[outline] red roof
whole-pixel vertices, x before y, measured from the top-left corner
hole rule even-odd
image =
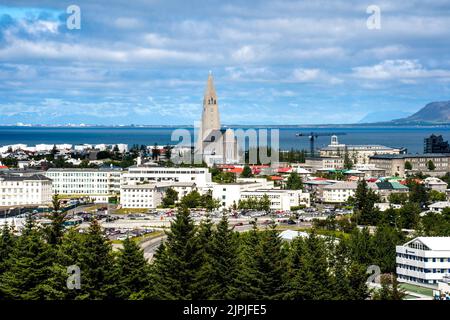
[[[287,173],[292,171],[292,168],[290,167],[281,167],[283,168],[278,168],[277,172],[282,173]]]
[[[8,167],[3,165],[0,165],[0,169],[8,169]]]
[[[270,179],[273,180],[283,180],[283,178],[279,176],[270,176]]]
[[[379,179],[377,178],[371,178],[367,179],[367,181],[368,182],[372,183],[377,181]]]
[[[243,168],[233,168],[229,170],[229,172],[234,173],[239,173],[239,174],[243,172]]]
[[[328,179],[320,177],[315,177],[311,180],[321,181],[328,180]]]

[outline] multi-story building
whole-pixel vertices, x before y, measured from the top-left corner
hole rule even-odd
[[[352,181],[352,182],[342,181],[331,185],[327,185],[322,188],[322,201],[328,203],[343,203],[347,202],[349,197],[353,197],[355,193],[357,186],[357,182]]]
[[[405,176],[406,172],[405,165],[408,161],[412,169],[408,172],[422,172],[435,176],[443,175],[450,170],[450,154],[387,154],[383,155],[374,155],[370,157],[370,163],[373,163],[377,167],[385,170],[387,175],[392,175]],[[435,169],[431,170],[428,165],[430,160],[433,164]]]
[[[433,134],[429,137],[424,139],[424,152],[425,154],[430,153],[450,153],[450,146],[448,142],[449,141],[444,141],[442,135],[435,135]]]
[[[308,207],[310,206],[310,200],[309,193],[305,193],[300,190],[271,189],[260,189],[253,191],[243,191],[240,196],[240,200],[245,200],[251,198],[260,199],[266,194],[270,201],[270,209],[275,210],[289,210],[293,207],[297,207],[301,205]]]
[[[364,164],[369,163],[369,157],[374,155],[385,154],[400,154],[405,152],[405,149],[401,148],[395,148],[379,145],[350,145],[340,144],[338,141],[338,137],[334,135],[331,138],[331,143],[327,147],[320,149],[320,156],[327,157],[338,157],[343,158],[346,152],[354,164]]]
[[[396,272],[398,277],[398,281],[416,284],[422,284],[435,285],[447,275],[450,274],[450,237],[418,237],[402,245],[396,246]]]
[[[162,167],[150,164],[142,164],[129,167],[127,171],[123,172],[121,182],[122,185],[138,184],[146,182],[153,183],[151,182],[162,183],[176,183],[180,182],[185,183],[194,183],[200,192],[203,192],[205,188],[210,187],[212,183],[211,180],[211,174],[207,168],[187,167]]]
[[[47,204],[51,202],[52,194],[52,181],[44,175],[38,174],[29,176],[7,175],[0,175],[0,207],[5,206],[37,205]]]
[[[259,189],[269,189],[273,188],[273,182],[269,182],[265,179],[255,179],[255,181],[238,181],[234,183],[218,184],[214,184],[212,187],[212,195],[214,199],[219,199],[221,203],[221,208],[230,208],[234,205],[238,205],[238,203],[241,198],[241,193],[245,191],[255,191]]]
[[[447,189],[447,183],[440,179],[435,177],[427,177],[424,181],[425,187],[431,190],[434,190],[440,192],[445,193]]]
[[[108,197],[118,194],[120,190],[120,180],[122,169],[118,168],[101,168],[97,169],[93,168],[51,168],[44,174],[49,178],[53,180],[53,192],[62,195],[73,195],[88,196],[97,202],[108,202]]]
[[[164,192],[167,187],[161,187],[154,183],[144,183],[146,184],[126,185],[121,185],[121,192],[120,203],[123,208],[146,208],[144,209],[154,208],[158,207],[162,202]]]
[[[322,156],[320,157],[310,158],[306,158],[303,167],[313,173],[318,171],[325,170],[336,170],[343,169],[344,165],[344,161],[343,158],[336,156],[331,157],[329,156]]]

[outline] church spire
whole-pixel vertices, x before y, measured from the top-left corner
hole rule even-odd
[[[214,84],[212,73],[213,72],[209,71],[208,80],[207,79],[207,84],[204,95],[204,105],[210,105],[217,104],[217,97],[215,89]]]

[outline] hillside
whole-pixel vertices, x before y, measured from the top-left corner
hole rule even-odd
[[[390,123],[395,124],[433,124],[450,123],[450,101],[441,101],[439,102],[432,102],[428,104],[424,107],[415,113],[408,117],[397,119],[390,121]]]

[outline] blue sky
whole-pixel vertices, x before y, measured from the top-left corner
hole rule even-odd
[[[200,118],[202,97],[209,69],[214,74],[222,123],[227,124],[302,124],[355,123],[371,112],[415,112],[430,101],[450,100],[450,2],[445,0],[378,1],[324,0],[306,1],[179,1],[167,0],[101,1],[20,1],[2,1],[0,7],[0,124],[19,122],[53,124],[79,123],[98,124],[191,124]],[[72,3],[81,8],[81,30],[68,30],[66,26],[66,9]],[[366,27],[366,9],[371,3],[381,8],[381,30],[371,30]]]

